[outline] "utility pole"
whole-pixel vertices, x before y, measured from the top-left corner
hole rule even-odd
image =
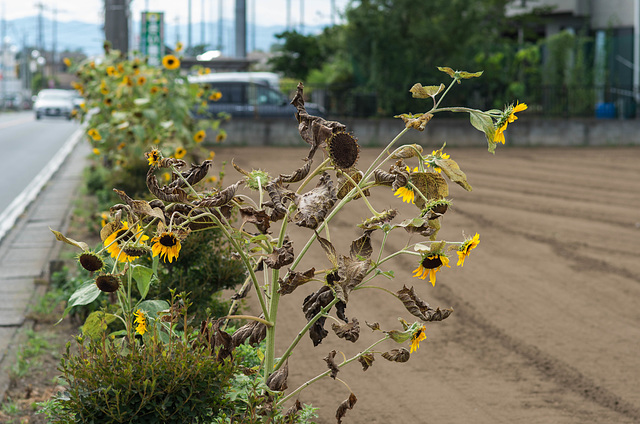
[[[54,80],[56,73],[56,65],[57,63],[56,58],[57,36],[57,9],[54,5],[53,11],[52,34],[52,41],[51,64],[51,79]]]
[[[177,46],[178,42],[181,42],[180,35],[179,17],[177,15],[175,18],[176,36],[176,44]]]
[[[105,39],[110,42],[113,48],[119,50],[126,55],[129,49],[129,0],[105,0],[105,26],[104,24]]]
[[[187,51],[190,53],[192,45],[192,14],[191,16],[192,8],[192,0],[188,0],[188,13],[187,34]]]
[[[38,16],[38,24],[36,48],[43,54],[44,47],[43,24],[43,12],[45,5],[41,2],[35,4],[35,7],[39,9]]]
[[[235,56],[239,58],[246,58],[246,0],[236,0],[235,17]]]
[[[300,32],[301,34],[304,33],[304,0],[300,0]]]
[[[291,22],[291,0],[287,0],[287,4],[286,9],[287,9],[286,16],[286,29],[288,32],[291,28],[292,27]]]
[[[205,47],[205,0],[201,0],[201,25],[200,44]]]
[[[3,110],[5,108],[4,99],[5,99],[6,83],[6,71],[5,66],[6,46],[5,42],[6,28],[5,14],[4,3],[2,5],[2,15],[0,23],[0,100],[2,100],[2,104],[0,106]]]
[[[222,52],[223,48],[223,5],[222,0],[218,0],[218,10],[219,8],[218,15],[218,47],[217,49]]]

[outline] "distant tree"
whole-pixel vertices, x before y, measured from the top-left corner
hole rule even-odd
[[[326,58],[326,54],[322,51],[318,37],[313,35],[304,35],[295,31],[286,31],[276,35],[276,38],[284,41],[281,45],[276,45],[273,49],[276,55],[268,61],[275,71],[281,72],[287,77],[294,78],[304,82],[311,70],[321,68]]]
[[[413,0],[362,0],[349,3],[346,12],[347,23],[345,27],[348,53],[351,58],[355,80],[377,93],[379,111],[385,115],[402,112],[413,103],[407,100],[407,91],[416,82],[432,84],[444,80],[441,73],[437,71],[436,66],[448,66],[455,69],[471,71],[482,70],[483,60],[502,60],[494,55],[506,22],[504,11],[507,0],[430,0],[426,3]]]

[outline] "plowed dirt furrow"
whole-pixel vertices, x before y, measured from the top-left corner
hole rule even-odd
[[[341,370],[339,376],[359,398],[353,411],[348,411],[344,423],[437,422],[468,423],[640,423],[640,376],[640,277],[640,149],[520,149],[501,149],[493,156],[480,149],[451,149],[451,155],[461,166],[475,190],[469,193],[451,184],[453,207],[443,218],[443,228],[438,237],[453,241],[478,232],[481,242],[461,267],[456,267],[455,253],[451,251],[451,267],[439,271],[435,288],[426,280],[411,278],[418,259],[405,255],[381,268],[395,271],[396,279],[379,278],[370,283],[394,292],[405,286],[414,286],[419,296],[433,306],[454,307],[454,314],[443,322],[427,324],[428,338],[406,364],[390,363],[377,355],[372,368],[364,372],[357,362]],[[396,299],[379,289],[363,289],[351,294],[345,314],[360,321],[361,335],[356,344],[341,341],[331,332],[317,348],[305,336],[289,363],[289,390],[327,369],[323,358],[334,349],[350,357],[375,342],[381,333],[373,332],[363,323],[378,321],[385,330],[400,329],[397,318],[414,319]],[[229,148],[217,150],[217,157],[235,157],[240,167],[265,169],[273,173],[290,171],[298,165],[308,149],[251,149]],[[281,299],[277,339],[282,352],[305,323],[301,310],[303,298],[320,286],[311,282]],[[301,392],[299,400],[321,408],[319,423],[335,423],[335,409],[350,393],[344,384],[327,378]],[[354,203],[332,221],[330,237],[339,253],[348,255],[349,243],[362,232],[352,225],[371,215],[362,202]],[[415,212],[415,206],[401,203],[387,187],[372,190],[371,202],[377,210],[396,208],[403,214],[396,222]],[[330,268],[330,264],[320,246],[314,245],[298,270]],[[309,232],[291,230],[294,249],[297,253],[309,237]],[[405,245],[406,233],[390,236],[385,254]],[[378,152],[363,148],[359,164],[369,164]],[[376,255],[382,238],[378,231],[372,235]],[[382,352],[399,346],[390,341],[378,348]],[[593,201],[607,205],[602,211],[592,205]],[[412,242],[424,240],[414,235]]]

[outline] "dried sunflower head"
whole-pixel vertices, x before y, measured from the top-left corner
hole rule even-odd
[[[327,141],[327,151],[333,163],[337,168],[344,169],[349,169],[355,165],[359,157],[359,146],[356,139],[352,135],[345,132],[335,132]]]

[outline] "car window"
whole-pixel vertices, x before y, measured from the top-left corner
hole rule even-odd
[[[268,87],[260,85],[252,84],[249,88],[251,103],[257,105],[282,105],[284,101],[283,95],[277,91]]]
[[[243,84],[239,83],[231,83],[227,84],[219,84],[214,87],[219,90],[222,96],[219,102],[221,103],[240,104],[244,104]]]

